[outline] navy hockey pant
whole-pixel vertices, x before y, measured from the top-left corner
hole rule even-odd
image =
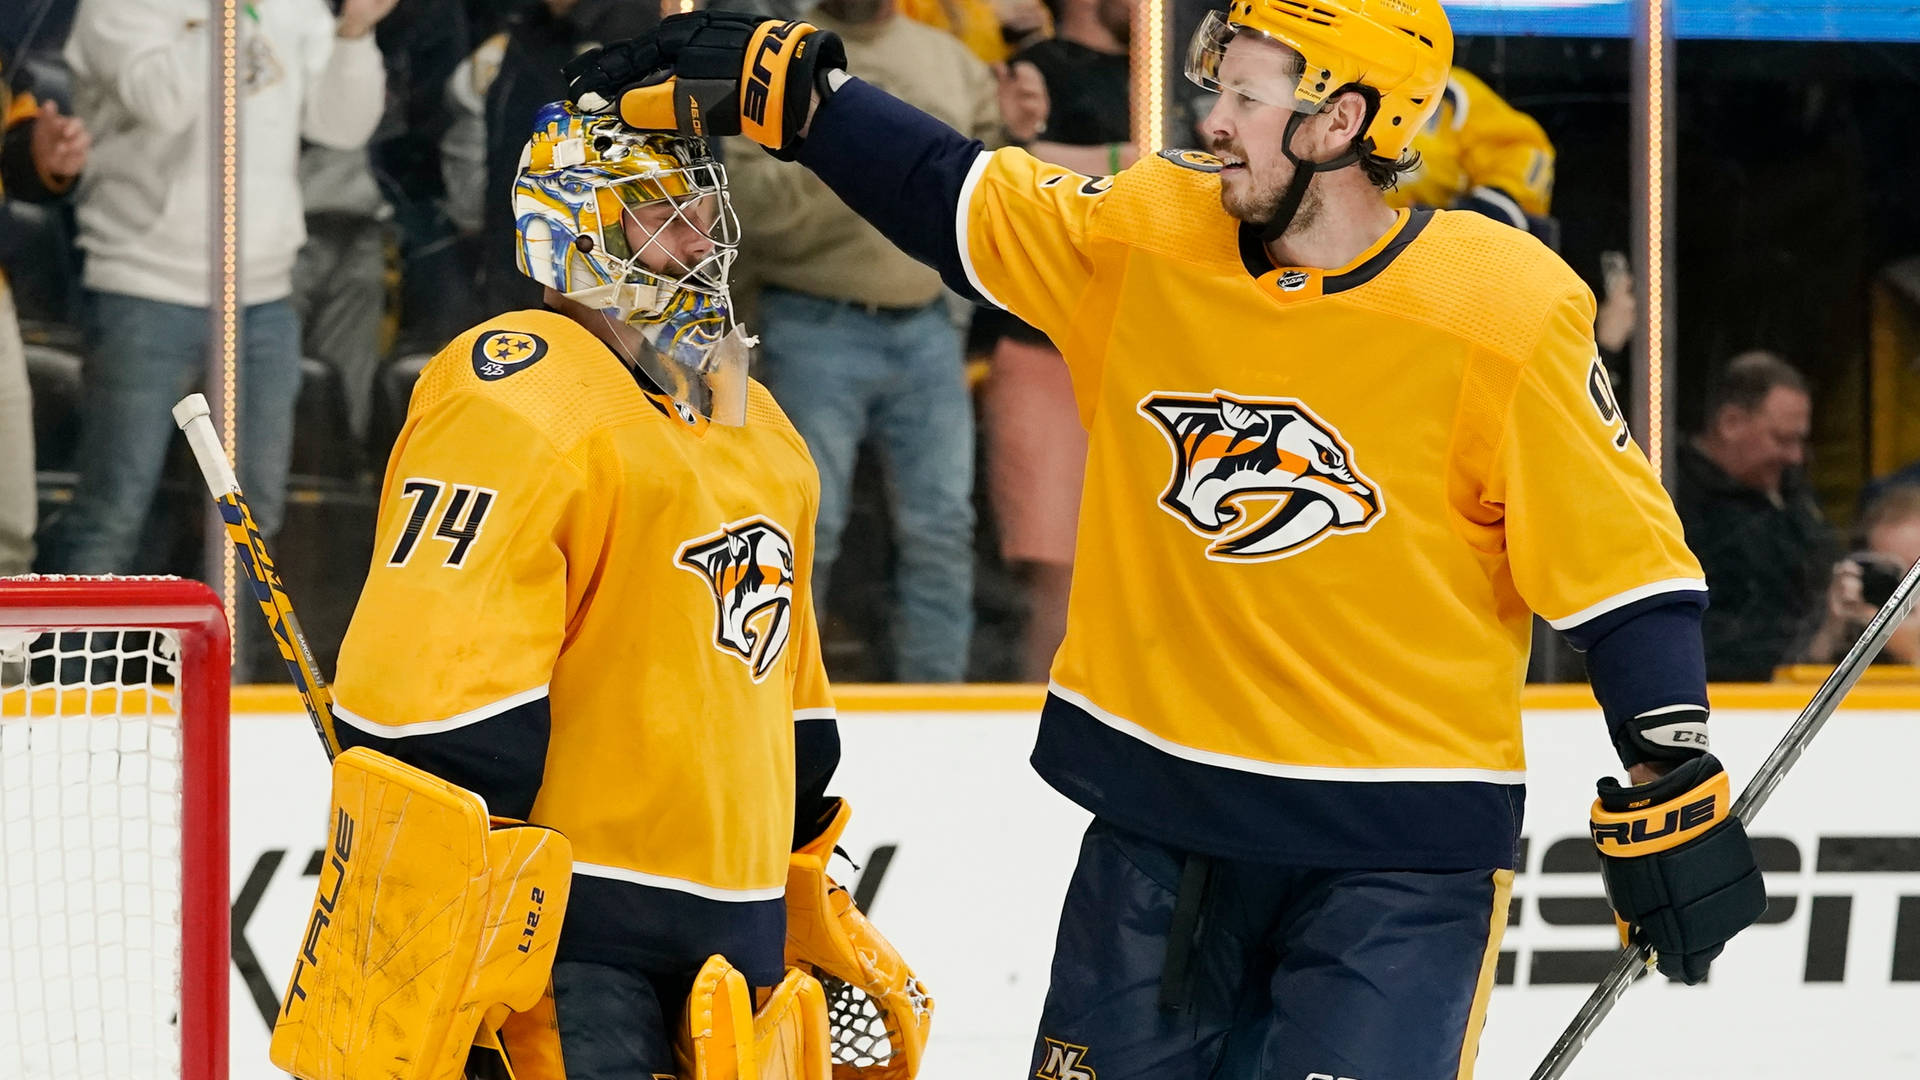
[[[694,976],[654,976],[607,964],[562,960],[553,964],[552,976],[561,1051],[567,1080],[672,1080],[675,1076],[674,1039]]]
[[[1196,857],[1096,820],[1086,833],[1061,917],[1051,981],[1028,1075],[1045,1080],[1456,1080],[1470,1077],[1510,897],[1511,871],[1408,872],[1311,869]]]

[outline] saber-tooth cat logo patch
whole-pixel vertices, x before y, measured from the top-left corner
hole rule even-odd
[[[720,531],[685,542],[676,553],[676,564],[704,578],[718,607],[714,640],[716,647],[748,663],[754,682],[761,682],[778,663],[791,632],[795,557],[793,545],[786,532],[764,518],[755,517],[725,525]]]
[[[1382,492],[1354,466],[1353,452],[1336,430],[1295,399],[1240,396],[1216,389],[1211,394],[1154,392],[1139,402],[1138,411],[1158,426],[1173,452],[1172,477],[1159,501],[1163,508],[1209,542],[1208,557],[1219,562],[1266,561],[1295,555],[1335,533],[1366,531],[1385,513]]]

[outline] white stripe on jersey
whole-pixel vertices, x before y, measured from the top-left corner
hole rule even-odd
[[[1547,620],[1552,628],[1564,632],[1613,611],[1644,599],[1666,593],[1707,592],[1707,583],[1701,578],[1674,578],[1655,582],[1622,592],[1563,618]]]
[[[979,295],[997,307],[1006,310],[1006,305],[991,294],[982,283],[975,269],[969,250],[969,208],[973,194],[993,155],[990,150],[978,155],[970,167],[960,192],[956,213],[957,246],[960,259],[969,282]]]
[[[438,734],[471,725],[547,696],[550,683],[533,688],[447,718],[399,725],[387,725],[366,718],[347,709],[336,700],[333,705],[333,712],[336,718],[365,733],[387,739],[421,735]]]
[[[751,890],[731,890],[666,876],[650,874],[629,869],[575,861],[571,866],[575,874],[619,881],[684,893],[719,902],[746,903],[779,899],[785,896],[786,885]]]

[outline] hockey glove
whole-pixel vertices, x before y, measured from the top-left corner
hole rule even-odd
[[[1657,951],[1658,969],[1670,979],[1692,984],[1702,981],[1727,940],[1757,920],[1767,907],[1764,885],[1742,822],[1732,815],[1729,780],[1718,759],[1704,752],[1650,783],[1625,788],[1611,778],[1601,778],[1591,816],[1591,834],[1601,854],[1603,881],[1627,942],[1644,942]]]
[[[583,111],[601,113],[617,110],[622,122],[639,129],[674,130],[694,138],[743,134],[787,161],[796,154],[817,85],[829,70],[846,68],[845,48],[838,36],[804,22],[779,20],[743,12],[704,10],[670,16],[640,36],[583,53],[563,67],[570,99]]]

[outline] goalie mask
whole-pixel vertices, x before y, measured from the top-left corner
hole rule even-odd
[[[723,424],[744,423],[749,340],[734,320],[728,275],[739,244],[739,226],[727,190],[725,173],[704,140],[631,128],[614,117],[583,114],[560,102],[540,110],[514,184],[513,201],[517,235],[516,264],[525,275],[634,332],[617,334],[626,357],[681,407]]]

